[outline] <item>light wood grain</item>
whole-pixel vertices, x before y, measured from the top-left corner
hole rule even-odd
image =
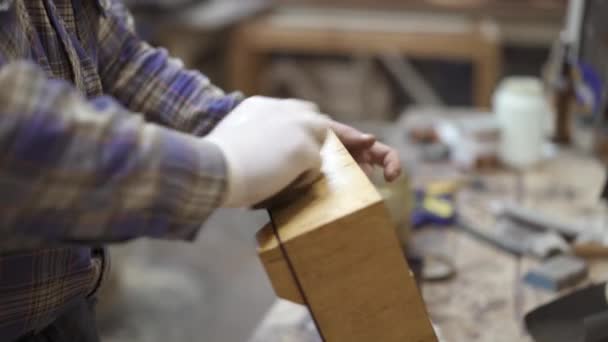
[[[396,234],[380,195],[336,137],[331,134],[323,151],[323,170],[325,177],[313,185],[310,191],[286,207],[271,211],[276,234],[274,238],[267,227],[259,236],[261,258],[278,293],[297,300],[301,299],[294,292],[294,288],[300,292],[302,300],[307,303],[325,341],[330,342],[352,341],[415,342],[437,341],[417,287],[402,253]]]
[[[258,254],[265,270],[270,280],[274,290],[277,296],[295,303],[305,305],[304,300],[298,288],[296,280],[291,272],[290,267],[287,262],[275,233],[273,226],[269,223],[257,233],[258,247]]]

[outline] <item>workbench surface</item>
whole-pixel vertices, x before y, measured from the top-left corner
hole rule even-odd
[[[538,264],[539,260],[528,257],[515,256],[477,239],[460,228],[455,227],[431,228],[416,232],[414,241],[417,247],[446,255],[455,263],[457,274],[454,278],[441,282],[422,284],[423,295],[432,319],[442,341],[457,342],[491,341],[498,342],[531,341],[523,326],[523,317],[527,312],[541,304],[556,298],[559,294],[535,289],[522,282],[522,278],[528,270]],[[483,229],[492,229],[495,220],[488,208],[499,199],[511,199],[544,213],[569,220],[578,219],[591,224],[601,218],[602,207],[598,200],[605,174],[600,162],[572,151],[560,151],[554,158],[543,162],[533,169],[524,172],[504,171],[474,175],[484,185],[483,189],[466,188],[460,191],[457,201],[459,215],[473,221]],[[321,341],[305,308],[285,301],[277,301],[262,321],[250,342],[311,342]],[[416,166],[413,177],[414,184],[421,184],[450,173],[460,174],[446,165],[421,164]],[[608,261],[598,260],[590,263],[590,277],[578,287],[608,279]]]

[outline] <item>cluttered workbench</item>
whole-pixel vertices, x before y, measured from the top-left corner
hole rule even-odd
[[[591,230],[602,225],[605,210],[599,199],[605,176],[604,168],[600,162],[575,150],[554,148],[546,153],[543,161],[531,168],[516,171],[501,167],[489,169],[463,171],[452,163],[428,160],[419,146],[403,137],[404,125],[412,124],[409,119],[391,127],[362,124],[366,129],[377,132],[384,140],[398,147],[408,166],[411,188],[416,189],[428,189],[429,185],[449,184],[454,220],[432,222],[413,228],[407,245],[408,255],[414,252],[427,266],[419,277],[421,290],[432,321],[440,341],[532,341],[524,325],[525,315],[535,308],[590,284],[608,280],[608,259],[597,258],[598,250],[592,250],[595,258],[576,257],[585,264],[564,282],[560,280],[553,284],[535,282],[528,273],[535,271],[555,253],[590,255],[590,249],[575,245],[568,239],[549,237],[538,238],[518,229],[519,221],[505,220],[514,227],[505,227],[504,211],[517,218],[532,216],[532,220],[543,220],[550,226],[557,221],[572,229]],[[278,299],[259,325],[249,342],[266,342],[283,341],[306,342],[321,341],[306,307]],[[413,118],[410,112],[406,117]]]

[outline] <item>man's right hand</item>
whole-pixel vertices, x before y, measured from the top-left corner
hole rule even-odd
[[[215,144],[222,150],[227,164],[228,174],[227,194],[223,203],[223,207],[250,207],[273,196],[288,186],[302,175],[319,175],[321,164],[320,150],[328,133],[330,120],[319,113],[318,107],[312,103],[298,100],[283,100],[261,97],[253,97],[244,101],[218,125],[205,139]],[[316,177],[304,177],[312,181]]]

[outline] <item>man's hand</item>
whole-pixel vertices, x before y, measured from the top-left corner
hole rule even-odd
[[[227,207],[249,207],[268,199],[295,182],[301,185],[314,181],[320,173],[321,160],[320,151],[328,132],[330,120],[318,112],[318,107],[312,103],[296,100],[281,100],[262,97],[253,97],[244,101],[213,130],[205,139],[215,144],[223,152],[228,170],[228,190],[223,205]]]
[[[356,161],[357,161],[365,172],[370,174],[374,166],[379,166],[383,168],[384,172],[384,176],[387,181],[393,181],[401,175],[401,165],[398,152],[394,149],[384,144],[377,141],[375,137],[369,134],[365,134],[350,126],[335,121],[331,121],[330,127],[337,135]]]

